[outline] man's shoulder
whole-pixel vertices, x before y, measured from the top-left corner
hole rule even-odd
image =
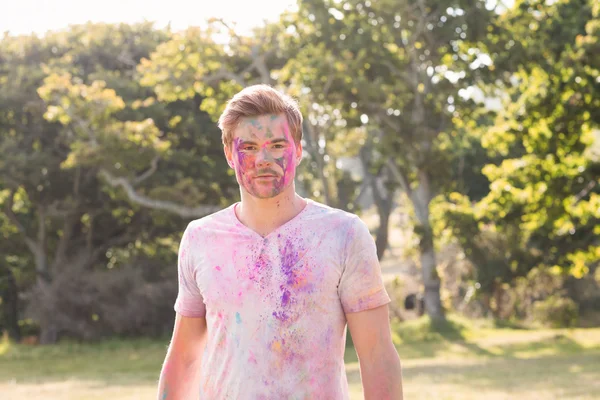
[[[310,217],[325,223],[340,226],[351,227],[358,223],[362,223],[362,221],[356,214],[315,201],[316,200],[309,200],[312,210]]]
[[[195,232],[204,231],[209,231],[222,228],[225,226],[232,224],[231,215],[233,205],[223,209],[197,219],[191,221],[188,225],[187,230]]]

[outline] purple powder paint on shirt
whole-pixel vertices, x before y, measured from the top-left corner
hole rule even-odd
[[[277,319],[282,322],[284,322],[288,321],[289,317],[289,315],[283,311],[279,311],[281,312],[273,312],[272,315]]]
[[[283,273],[286,278],[287,285],[294,285],[296,277],[294,271],[294,267],[298,261],[298,252],[293,249],[293,244],[290,240],[286,240],[285,244],[282,248],[280,252],[281,260],[281,269]]]
[[[283,245],[279,248],[280,258],[280,266],[284,281],[282,285],[280,285],[281,295],[281,301],[279,310],[273,312],[272,315],[281,322],[287,322],[290,317],[289,313],[291,305],[294,302],[292,296],[292,288],[297,282],[297,278],[295,268],[299,260],[299,254],[291,240],[287,239]]]
[[[265,281],[268,281],[267,276],[269,271],[268,266],[269,265],[267,256],[262,249],[256,260],[253,267],[249,268],[248,274],[249,273],[248,277],[250,280],[263,286],[265,285]]]
[[[288,304],[290,300],[290,292],[282,286],[283,294],[281,299],[282,303],[283,308],[284,307],[288,306]]]

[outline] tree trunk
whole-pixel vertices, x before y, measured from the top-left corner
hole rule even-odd
[[[16,342],[21,341],[21,333],[19,325],[18,300],[18,289],[14,275],[9,267],[2,265],[0,272],[0,278],[6,282],[2,291],[0,291],[0,296],[3,300],[2,303],[3,313],[5,317],[4,322],[10,338]]]
[[[338,206],[334,202],[330,193],[329,182],[325,174],[325,161],[323,156],[319,151],[318,138],[314,130],[314,128],[307,119],[303,119],[303,129],[305,133],[303,137],[306,144],[305,150],[308,152],[317,164],[317,174],[322,184],[323,190],[323,194],[326,204],[333,207]]]
[[[390,189],[385,191],[385,196],[383,196],[377,185],[377,181],[371,177],[371,185],[376,205],[378,211],[379,221],[376,237],[377,255],[379,260],[382,259],[389,245],[389,221],[393,206],[393,193]]]
[[[377,255],[379,260],[382,259],[389,244],[389,221],[393,206],[393,198],[395,193],[395,189],[380,189],[378,178],[385,174],[386,170],[386,166],[382,167],[376,177],[369,170],[369,165],[371,154],[371,147],[370,144],[362,147],[358,154],[361,161],[365,181],[367,181],[372,193],[373,199],[378,211],[379,221],[379,225],[377,230],[376,239]]]
[[[433,236],[431,231],[431,227],[427,224],[429,226],[421,226],[422,230],[420,233],[421,239],[420,244],[422,277],[425,291],[424,298],[426,312],[433,320],[442,320],[445,318],[443,309],[441,303],[440,290],[441,282],[436,267],[436,257],[433,242]]]
[[[387,207],[383,210],[378,207],[379,215],[379,226],[377,230],[376,240],[377,254],[378,259],[381,261],[389,244],[389,220],[391,213],[391,207]]]
[[[39,341],[39,345],[45,345],[56,344],[58,340],[58,330],[55,325],[56,324],[51,323],[46,326],[41,327]]]
[[[433,234],[429,218],[429,205],[432,198],[432,194],[430,188],[430,179],[425,170],[419,172],[419,185],[410,197],[420,224],[418,228],[418,233],[420,237],[420,245],[422,277],[425,291],[424,295],[425,309],[426,313],[434,320],[441,320],[445,319],[444,311],[441,303],[440,290],[441,284],[436,265],[436,256],[434,247]]]

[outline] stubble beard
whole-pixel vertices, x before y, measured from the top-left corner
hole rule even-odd
[[[290,186],[291,182],[286,185],[285,176],[281,176],[267,184],[262,184],[252,179],[248,180],[242,179],[243,184],[241,185],[245,191],[254,197],[261,199],[267,199],[272,198],[277,196],[283,192]]]

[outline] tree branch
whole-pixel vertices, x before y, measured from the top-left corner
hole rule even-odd
[[[389,69],[392,74],[397,76],[403,82],[410,84],[413,90],[416,90],[418,86],[418,83],[411,80],[409,75],[406,72],[402,71],[395,66],[391,61],[387,60],[383,60],[383,64]]]
[[[75,198],[78,198],[80,193],[81,173],[81,167],[79,164],[76,168],[75,173],[75,177],[73,191]]]
[[[55,270],[63,263],[65,262],[69,242],[72,237],[75,225],[78,219],[76,213],[72,212],[64,217],[62,233],[57,246],[54,258],[52,265],[52,269]]]
[[[376,115],[380,122],[383,122],[397,134],[399,134],[401,131],[400,125],[396,123],[386,114],[384,110],[375,109],[378,111]]]
[[[47,217],[45,208],[41,205],[38,209],[38,213],[39,219],[37,236],[38,240],[38,242],[41,246],[45,246],[46,240],[46,232],[45,228],[46,218]]]
[[[246,87],[247,83],[241,74],[237,74],[222,67],[222,68],[212,74],[207,76],[202,79],[206,84],[212,84],[217,82],[222,79],[226,78],[236,82],[241,85],[239,86]],[[241,73],[243,74],[249,68],[247,68]]]
[[[34,256],[38,282],[49,282],[51,278],[48,270],[44,245],[45,241],[45,226],[42,222],[45,221],[45,216],[40,215],[40,226],[38,229],[38,236],[39,242],[37,242],[27,234],[25,227],[21,223],[16,215],[13,211],[14,197],[16,190],[12,189],[10,194],[6,203],[4,212],[11,221],[17,228],[24,238],[25,243],[32,254]],[[44,231],[41,232],[42,228]]]
[[[323,156],[319,151],[317,134],[314,128],[309,121],[307,117],[303,121],[304,140],[306,144],[306,149],[307,151],[317,164],[317,175],[318,175],[323,187],[323,194],[327,205],[334,206],[329,189],[329,183],[327,178],[325,175],[325,162]]]
[[[598,183],[599,182],[595,180],[591,180],[575,197],[575,201],[576,200],[574,204],[578,203],[592,191]]]
[[[99,173],[112,187],[122,187],[125,191],[129,199],[135,203],[149,208],[167,211],[178,215],[185,218],[194,217],[202,217],[215,212],[222,208],[219,206],[204,205],[193,208],[178,204],[173,202],[151,199],[136,192],[131,182],[121,177],[115,177],[103,168]]]
[[[4,212],[12,223],[16,226],[18,230],[23,236],[27,246],[34,254],[38,249],[36,241],[28,235],[26,229],[22,224],[12,209],[14,204],[14,197],[16,190],[12,189],[5,206]]]
[[[405,171],[396,164],[392,158],[389,158],[386,164],[388,167],[393,177],[398,181],[402,188],[409,197],[412,197],[413,192],[411,188],[410,183],[408,176]]]
[[[327,98],[329,91],[333,82],[334,77],[334,73],[330,73],[327,80],[325,84],[322,92],[323,94],[323,98]]]
[[[133,186],[136,186],[153,175],[157,170],[158,161],[160,160],[160,156],[156,155],[151,162],[151,165],[149,169],[139,176],[134,179],[132,183]]]
[[[89,255],[88,263],[96,261],[100,256],[102,254],[112,247],[116,246],[120,246],[131,242],[136,239],[136,235],[131,232],[127,230],[120,234],[113,236],[108,240],[104,243],[96,247]]]
[[[252,64],[257,71],[258,71],[261,78],[261,83],[271,85],[272,81],[269,71],[266,64],[266,58],[267,54],[259,54],[260,45],[253,45],[251,52],[253,60],[254,60]]]

